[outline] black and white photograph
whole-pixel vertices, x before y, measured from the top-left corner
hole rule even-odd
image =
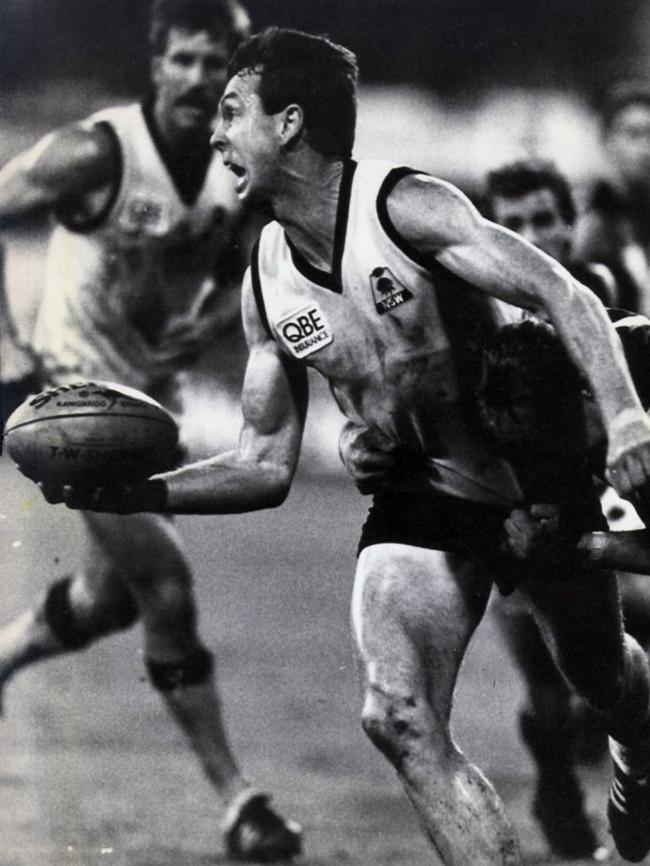
[[[240,863],[304,866],[576,866],[650,862],[650,283],[650,7],[642,0],[494,0],[0,0],[0,866],[233,866]]]

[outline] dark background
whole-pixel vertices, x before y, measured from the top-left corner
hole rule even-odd
[[[598,91],[611,77],[648,71],[645,45],[650,16],[644,0],[493,0],[313,0],[248,0],[255,30],[272,23],[323,33],[348,45],[358,53],[365,82],[408,82],[430,87],[448,98],[477,94],[490,85],[520,85],[532,87],[566,87],[588,95]],[[148,4],[145,0],[4,0],[0,6],[0,80],[6,89],[57,77],[84,76],[123,93],[138,91],[146,81],[147,57],[143,50]]]

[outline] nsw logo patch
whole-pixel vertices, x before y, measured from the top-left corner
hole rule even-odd
[[[332,332],[325,316],[317,303],[313,302],[281,320],[277,323],[276,328],[286,346],[296,358],[303,359],[333,342]]]
[[[413,298],[413,293],[397,280],[388,267],[377,266],[370,274],[370,282],[376,310],[381,316],[405,302]]]

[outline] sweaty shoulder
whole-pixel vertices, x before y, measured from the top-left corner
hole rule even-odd
[[[450,183],[428,175],[419,173],[410,173],[400,178],[389,193],[386,203],[389,219],[399,235],[422,253],[434,254],[446,246],[464,239],[471,232],[481,219],[477,211],[464,194]]]

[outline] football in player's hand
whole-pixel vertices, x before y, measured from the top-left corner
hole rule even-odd
[[[76,485],[85,486],[134,482],[171,467],[178,440],[178,428],[174,419],[159,403],[137,390],[107,382],[86,382],[60,386],[30,397],[14,411],[5,425],[4,444],[8,453],[25,475],[35,481],[53,485]]]

